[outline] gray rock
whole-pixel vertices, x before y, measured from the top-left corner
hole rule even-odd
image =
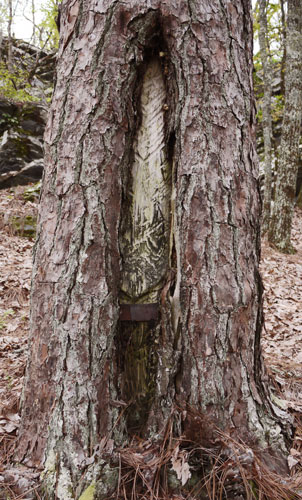
[[[36,182],[41,179],[43,174],[44,164],[43,158],[41,158],[24,165],[23,167],[15,170],[10,170],[6,172],[0,174],[0,189],[2,189],[18,185],[25,185],[29,183]]]
[[[25,184],[37,181],[41,179],[43,171],[43,136],[47,115],[47,111],[44,106],[39,103],[23,103],[18,106],[2,99],[0,102],[0,111],[5,110],[1,115],[2,125],[2,138],[0,135],[0,189],[10,187],[14,185]]]
[[[14,185],[36,182],[41,179],[43,171],[43,136],[47,117],[49,96],[51,97],[56,57],[56,52],[47,52],[24,41],[13,39],[13,61],[16,67],[26,71],[31,86],[28,92],[39,102],[12,102],[8,99],[0,98],[0,189],[10,187]],[[4,64],[7,58],[7,38],[3,36],[1,48]]]

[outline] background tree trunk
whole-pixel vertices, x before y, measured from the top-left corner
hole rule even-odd
[[[267,18],[266,14],[267,2],[266,0],[259,0],[259,22],[260,26],[259,31],[259,37],[260,53],[263,76],[263,101],[262,110],[263,116],[262,123],[264,143],[264,172],[265,176],[264,185],[263,213],[262,218],[262,230],[265,234],[269,227],[271,209],[272,187],[272,127],[271,104],[271,100],[272,90],[271,86],[272,78],[272,70],[270,61],[269,46],[267,28]]]
[[[286,21],[285,4],[285,0],[280,0],[281,18],[281,25],[282,27],[281,32],[282,50],[281,71],[281,95],[285,95],[285,75],[286,53]]]
[[[294,250],[291,244],[291,231],[298,166],[299,144],[301,129],[302,85],[301,73],[302,75],[302,6],[300,1],[296,0],[288,0],[288,7],[286,45],[287,43],[286,58],[285,89],[285,101],[283,117],[282,132],[280,148],[280,156],[276,178],[276,184],[275,199],[269,233],[269,241],[279,250],[286,253],[292,253]]]
[[[0,63],[2,60],[2,49],[3,35],[2,26],[2,22],[0,19]]]
[[[254,105],[252,89],[252,30],[249,1],[191,1],[167,2],[156,0],[103,1],[97,2],[76,0],[62,4],[61,33],[56,85],[45,137],[46,145],[45,170],[33,276],[31,319],[31,349],[23,398],[22,422],[16,458],[29,465],[42,466],[49,497],[67,500],[78,497],[80,491],[92,481],[97,483],[97,498],[108,498],[118,482],[116,469],[110,467],[119,447],[126,447],[134,433],[144,439],[160,439],[173,412],[174,434],[210,447],[215,443],[208,421],[250,443],[255,442],[262,447],[269,445],[278,453],[284,452],[284,438],[261,378],[260,336],[262,321],[262,289],[259,274],[259,200],[256,157],[254,146]],[[151,60],[160,68],[165,86],[163,110],[155,113],[157,123],[164,123],[163,136],[157,133],[156,148],[163,151],[159,165],[162,173],[163,197],[170,197],[170,216],[159,217],[165,250],[157,283],[148,283],[153,294],[147,303],[157,301],[160,315],[149,322],[124,321],[123,314],[142,303],[143,295],[132,293],[123,281],[126,269],[134,285],[142,264],[130,266],[131,253],[126,244],[132,222],[142,223],[133,215],[138,198],[144,207],[143,192],[135,193],[133,177],[137,167],[138,141],[144,121],[144,83]],[[152,265],[154,253],[151,242],[159,242],[158,233],[150,239],[150,250],[144,250]],[[92,458],[101,442],[103,453],[95,464]],[[202,425],[195,419],[193,410],[207,416]],[[152,192],[152,181],[146,192]]]
[[[34,44],[32,45],[36,45],[36,11],[35,4],[34,0],[31,0],[31,10],[32,22],[33,26],[32,31],[31,42]]]
[[[7,26],[8,40],[8,49],[7,66],[9,71],[12,72],[13,68],[12,61],[12,29],[13,13],[13,9],[12,0],[8,0],[8,22]]]

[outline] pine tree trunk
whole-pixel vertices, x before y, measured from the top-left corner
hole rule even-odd
[[[199,439],[207,447],[216,446],[209,422],[249,443],[272,447],[278,455],[284,453],[284,436],[262,380],[260,337],[262,322],[262,290],[259,272],[259,202],[256,155],[254,145],[254,105],[252,87],[252,31],[249,2],[194,1],[164,2],[157,0],[102,1],[97,3],[79,0],[63,3],[56,85],[46,133],[46,166],[34,263],[31,315],[31,351],[27,368],[17,460],[44,468],[44,481],[49,498],[76,499],[84,487],[95,481],[98,499],[109,497],[119,481],[116,463],[119,449],[126,447],[134,436],[157,441],[173,417],[173,433],[190,442]],[[193,412],[206,416],[201,427]]]
[[[271,105],[271,100],[272,90],[271,86],[272,78],[272,70],[270,60],[268,41],[266,12],[267,2],[266,0],[259,0],[259,24],[260,22],[259,37],[260,53],[263,76],[263,100],[262,111],[263,115],[262,124],[264,144],[264,172],[265,176],[264,185],[263,213],[262,220],[262,232],[266,233],[269,227],[271,208],[272,184],[272,170],[271,166],[272,160],[272,128]]]
[[[287,43],[286,58],[285,91],[285,100],[280,151],[280,158],[277,173],[275,198],[269,234],[269,241],[279,250],[286,253],[290,253],[294,252],[291,242],[291,233],[292,221],[295,197],[295,191],[298,167],[299,143],[300,137],[302,97],[302,5],[300,0],[288,0],[287,32],[286,43]]]

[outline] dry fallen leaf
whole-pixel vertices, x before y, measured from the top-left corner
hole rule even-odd
[[[171,458],[172,466],[172,470],[176,471],[177,479],[181,481],[183,487],[191,476],[191,474],[187,460],[187,453],[183,450],[179,451],[179,445],[177,445]]]
[[[299,460],[296,459],[290,455],[289,454],[287,461],[288,461],[288,465],[290,470],[296,465],[299,463]]]

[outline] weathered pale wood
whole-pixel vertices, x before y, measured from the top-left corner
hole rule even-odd
[[[170,225],[171,213],[171,167],[169,163],[164,126],[164,117],[166,102],[166,91],[161,66],[159,59],[153,59],[148,65],[144,74],[141,92],[139,111],[141,115],[141,121],[133,145],[134,158],[129,183],[125,188],[126,202],[123,207],[120,237],[120,243],[122,262],[122,276],[121,281],[122,301],[151,303],[157,301],[168,270],[169,264]]]

